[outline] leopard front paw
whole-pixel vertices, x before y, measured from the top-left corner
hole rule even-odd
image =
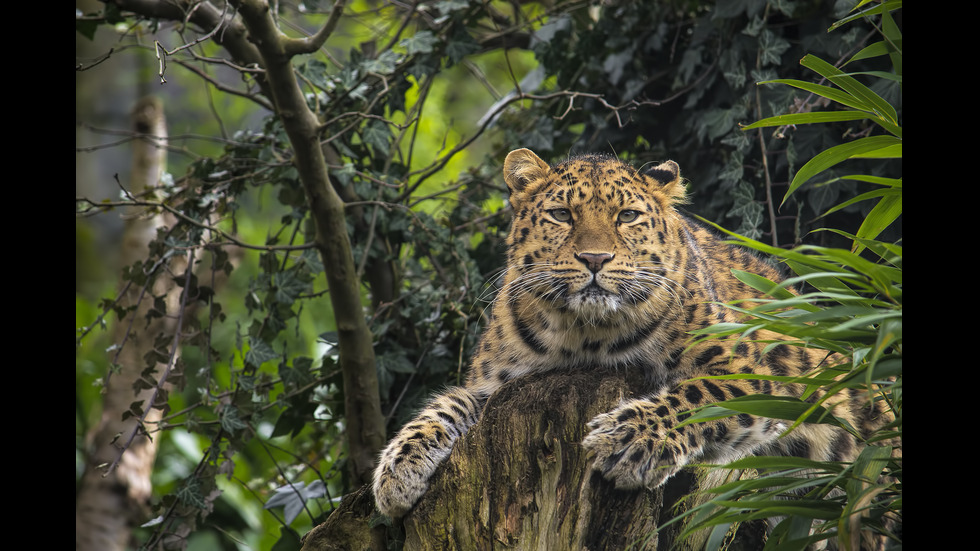
[[[424,494],[429,487],[428,476],[418,468],[407,461],[394,462],[390,461],[386,462],[384,457],[374,473],[373,490],[376,505],[382,514],[395,518],[403,517]]]
[[[635,400],[606,413],[596,416],[588,425],[591,431],[583,441],[583,446],[593,454],[593,468],[621,489],[654,488],[659,486],[676,473],[688,462],[690,451],[687,443],[681,441],[683,431],[671,430],[674,423],[671,417],[665,415],[663,408],[645,400]]]

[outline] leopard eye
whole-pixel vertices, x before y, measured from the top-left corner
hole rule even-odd
[[[551,216],[555,220],[559,222],[570,222],[572,218],[571,213],[569,209],[561,208],[553,209],[547,211]]]
[[[640,215],[639,211],[633,210],[625,210],[620,212],[617,219],[621,223],[627,223],[635,221]]]

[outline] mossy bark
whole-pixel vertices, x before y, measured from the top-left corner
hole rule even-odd
[[[623,373],[579,370],[526,377],[510,382],[489,400],[480,422],[458,443],[447,461],[436,471],[429,491],[406,517],[385,528],[374,509],[370,492],[363,489],[349,496],[324,524],[313,530],[305,540],[304,551],[384,549],[384,538],[403,538],[405,550],[465,550],[510,549],[583,550],[664,549],[677,538],[677,528],[658,531],[657,527],[673,516],[673,505],[693,492],[695,477],[688,474],[675,477],[664,489],[632,491],[618,490],[592,470],[589,456],[581,445],[590,418],[643,391],[644,383]]]

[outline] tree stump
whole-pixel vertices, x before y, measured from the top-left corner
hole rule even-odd
[[[644,394],[644,380],[627,372],[571,370],[528,376],[510,382],[490,398],[481,419],[455,446],[449,458],[437,471],[426,494],[403,520],[394,519],[394,528],[403,527],[404,550],[572,550],[607,551],[664,549],[676,539],[679,527],[657,532],[659,524],[673,517],[673,505],[694,489],[695,477],[687,473],[676,476],[665,487],[655,490],[619,490],[591,469],[591,461],[581,443],[591,418],[616,406],[620,401]],[[364,487],[346,498],[339,509],[305,538],[304,551],[384,549],[384,525],[379,525],[370,490]]]

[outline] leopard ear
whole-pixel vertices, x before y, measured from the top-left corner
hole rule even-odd
[[[684,202],[686,198],[686,190],[680,175],[680,170],[679,166],[676,162],[668,160],[658,165],[648,168],[643,171],[645,175],[653,179],[659,186],[659,190],[671,198],[678,202]]]
[[[522,191],[535,181],[544,178],[550,170],[549,165],[528,149],[521,148],[510,152],[505,159],[503,167],[504,179],[512,194]]]

